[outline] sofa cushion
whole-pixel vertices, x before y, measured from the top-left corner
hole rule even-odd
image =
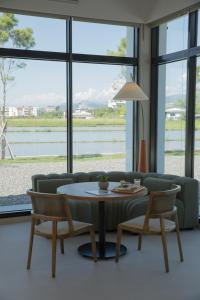
[[[69,184],[73,183],[73,180],[68,178],[69,179],[46,179],[38,180],[37,183],[37,191],[41,193],[57,193],[57,188],[63,185]]]
[[[171,189],[173,182],[172,180],[162,179],[158,178],[148,177],[143,180],[143,185],[147,188],[149,192],[154,191],[164,191],[170,189]]]
[[[74,182],[88,182],[90,181],[90,177],[88,173],[80,172],[75,173],[73,174],[73,178]]]

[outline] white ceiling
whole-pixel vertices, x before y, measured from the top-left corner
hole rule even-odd
[[[78,0],[78,4],[74,4],[73,1],[67,3],[44,0],[0,0],[0,7],[10,9],[44,13],[67,16],[72,16],[95,19],[135,23],[149,23],[186,8],[200,2],[196,0],[99,0]]]
[[[144,6],[146,2],[150,2],[151,4],[151,6],[149,8],[149,12],[143,14],[143,19],[145,23],[153,22],[159,19],[167,16],[174,13],[179,11],[196,4],[199,4],[200,7],[200,1],[196,0],[148,0],[139,0],[144,3],[143,4]]]

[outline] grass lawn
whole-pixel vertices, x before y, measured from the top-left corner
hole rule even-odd
[[[66,127],[66,119],[53,118],[51,119],[30,118],[17,119],[8,119],[8,127]],[[72,124],[76,127],[90,126],[109,125],[125,125],[125,119],[121,117],[117,118],[98,118],[86,120],[84,119],[74,119]]]
[[[0,165],[6,164],[9,163],[13,164],[14,163],[49,163],[66,162],[66,156],[43,156],[39,157],[18,157],[13,160],[9,158],[9,159],[0,160]],[[74,156],[74,160],[83,161],[99,160],[112,159],[121,159],[125,158],[125,155],[123,154],[102,155],[100,154],[98,155],[94,154],[96,155],[80,155]]]
[[[165,125],[166,130],[185,130],[185,120],[166,120]],[[196,130],[200,130],[200,119],[196,119],[195,122],[195,128]]]
[[[66,128],[66,119],[62,118],[51,118],[53,119],[47,118],[11,118],[13,119],[8,119],[8,127],[62,127]],[[114,126],[121,125],[125,125],[126,121],[124,117],[119,116],[119,117],[96,118],[87,120],[83,119],[74,119],[73,122],[74,127],[85,127],[109,125]],[[166,120],[165,122],[165,126],[166,130],[185,130],[185,120]],[[195,126],[196,130],[200,130],[200,119],[195,120]]]

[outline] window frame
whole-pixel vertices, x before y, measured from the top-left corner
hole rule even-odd
[[[151,40],[151,92],[150,115],[150,147],[149,151],[150,163],[149,165],[150,171],[155,172],[157,171],[157,144],[158,140],[157,131],[158,123],[157,125],[158,113],[158,69],[160,65],[166,64],[174,62],[186,60],[187,62],[187,75],[186,118],[185,157],[185,176],[194,177],[194,152],[195,130],[195,112],[196,90],[196,67],[197,57],[200,56],[200,46],[197,46],[198,18],[198,10],[189,13],[188,28],[188,48],[184,50],[175,52],[169,54],[159,55],[159,25],[153,28],[151,32],[152,33]]]
[[[119,57],[103,55],[77,54],[72,52],[72,32],[73,20],[77,20],[71,17],[67,18],[63,18],[66,23],[66,52],[60,52],[24,49],[0,48],[0,58],[12,58],[28,60],[32,59],[36,60],[53,61],[66,62],[66,76],[67,80],[66,85],[66,93],[67,97],[66,101],[67,107],[67,126],[66,130],[67,138],[67,156],[66,167],[68,173],[73,173],[73,120],[72,116],[73,98],[72,64],[75,62],[100,64],[111,65],[116,65],[131,66],[133,69],[133,76],[136,81],[138,80],[139,64],[139,36],[140,32],[139,27],[133,26],[133,57]],[[133,160],[132,170],[136,170],[137,163],[135,157],[136,157],[137,141],[134,134],[137,129],[137,107],[134,103],[133,108],[133,126],[132,130],[133,134]],[[18,216],[29,214],[31,210],[24,210],[0,213],[0,217],[13,216]],[[2,13],[9,12],[15,14],[33,15],[18,11],[8,10],[1,10]],[[50,16],[41,14],[39,16],[50,18]],[[86,21],[93,23],[91,20],[85,20]],[[125,26],[126,24],[118,24]],[[52,18],[56,18],[54,15]],[[109,24],[108,22],[103,24]],[[128,23],[127,26],[131,26]]]

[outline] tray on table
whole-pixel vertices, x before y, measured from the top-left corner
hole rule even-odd
[[[129,184],[125,187],[119,186],[113,189],[112,188],[112,192],[125,194],[134,194],[146,188],[143,186],[139,186],[139,187],[134,184]]]

